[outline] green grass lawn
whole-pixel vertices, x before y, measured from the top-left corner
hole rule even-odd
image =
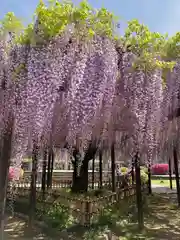
[[[165,179],[167,180],[154,179],[156,180],[152,180],[151,182],[153,186],[153,184],[156,185],[162,185],[164,187],[170,187],[170,183],[169,180]],[[176,187],[176,183],[175,180],[172,180],[173,189],[174,188]]]

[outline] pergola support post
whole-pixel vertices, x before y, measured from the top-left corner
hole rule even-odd
[[[138,155],[138,152],[135,156],[134,160],[135,162],[135,167],[136,183],[136,198],[137,202],[138,216],[138,220],[139,230],[142,230],[144,227],[144,222],[143,207],[142,192],[141,183],[140,166],[140,159]]]
[[[177,195],[178,207],[180,207],[180,191],[179,176],[178,163],[177,150],[175,146],[173,150],[174,164],[175,173],[176,183]]]

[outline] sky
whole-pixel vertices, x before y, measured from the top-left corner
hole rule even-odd
[[[180,31],[180,0],[89,0],[89,2],[93,7],[98,8],[102,6],[113,12],[117,16],[119,16],[120,20],[121,31],[123,32],[126,25],[125,24],[126,21],[131,20],[135,18],[146,25],[148,25],[151,31],[156,31],[162,33],[169,33],[167,34],[172,35],[179,31]],[[16,16],[21,17],[24,22],[27,23],[31,22],[32,15],[39,1],[40,0],[1,0],[0,13],[0,19],[2,19],[4,15],[8,12],[14,12]],[[75,4],[79,2],[79,0],[74,0]]]

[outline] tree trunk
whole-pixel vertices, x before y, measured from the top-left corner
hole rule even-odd
[[[94,189],[94,185],[95,175],[95,171],[94,173],[95,169],[95,158],[93,158],[92,161],[92,189]]]
[[[72,162],[73,168],[73,179],[72,183],[74,183],[76,181],[77,175],[77,160],[76,159]]]
[[[42,177],[42,184],[41,189],[42,187],[43,200],[45,198],[45,194],[46,184],[46,175],[47,161],[47,150],[44,150],[43,162]]]
[[[72,188],[72,192],[81,193],[79,192],[83,193],[81,192],[87,192],[88,188],[88,169],[89,161],[83,161],[80,171],[80,173],[78,177],[77,175],[73,182]]]
[[[179,177],[178,162],[177,152],[176,148],[174,148],[173,153],[174,159],[174,163],[175,173],[176,183],[177,195],[178,207],[180,207],[180,190]]]
[[[47,173],[47,189],[49,189],[50,185],[50,174],[51,164],[51,160],[52,154],[51,153],[51,149],[49,149],[48,152],[48,160]]]
[[[151,181],[151,166],[149,163],[148,168],[148,192],[151,196],[152,192]]]
[[[1,235],[1,239],[4,239],[4,226],[6,202],[7,194],[8,178],[9,168],[11,153],[12,134],[13,126],[13,119],[10,119],[7,130],[5,131],[1,144],[3,145],[1,145],[0,172],[0,217],[1,225],[0,223]]]
[[[135,178],[134,175],[134,159],[132,158],[131,168],[131,172],[132,182],[132,186],[134,183]]]
[[[102,180],[102,150],[100,150],[99,153],[99,185],[100,189],[101,189],[103,185]]]
[[[52,182],[53,176],[54,162],[54,158],[55,158],[53,149],[52,148],[51,159],[50,172],[50,181],[49,179],[50,184],[50,188],[52,188]]]
[[[111,169],[112,183],[112,191],[115,192],[116,190],[116,185],[115,170],[115,153],[114,144],[112,144],[111,147]]]
[[[134,160],[135,160],[135,168],[136,184],[136,195],[137,201],[138,217],[138,222],[139,228],[141,231],[144,227],[143,210],[142,192],[141,186],[141,182],[140,167],[140,160],[138,156],[138,153],[137,153]]]
[[[86,152],[83,160],[82,163],[80,170],[80,172],[79,177],[78,175],[73,183],[72,188],[72,192],[87,192],[88,188],[88,173],[89,161],[93,159],[97,151],[98,146],[97,141],[94,141],[90,143],[88,148]]]
[[[3,214],[3,210],[4,212],[3,208],[4,206],[3,207],[4,200],[6,189],[6,180],[8,176],[7,177],[9,166],[9,159],[7,162],[6,158],[1,158],[5,155],[4,152],[1,157],[0,164],[0,218],[2,221],[4,217]],[[3,153],[4,151],[5,145],[3,148]],[[8,149],[7,145],[6,148]]]
[[[172,191],[172,171],[171,160],[169,157],[169,178],[170,188]]]
[[[78,155],[79,153],[77,149],[74,149],[73,154],[73,158],[75,159],[72,160],[73,170],[73,185],[76,180],[78,172],[77,169],[78,171],[78,161],[79,163]]]
[[[36,188],[37,176],[37,172],[38,156],[39,150],[37,146],[37,145],[34,144],[33,148],[32,159],[32,168],[31,179],[30,196],[30,208],[29,223],[29,227],[32,227],[33,221],[35,217],[36,211]]]

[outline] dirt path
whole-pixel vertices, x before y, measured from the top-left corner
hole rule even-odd
[[[28,230],[26,221],[23,220],[16,217],[12,218],[13,217],[7,217],[6,222],[6,227],[3,240],[31,240],[51,240],[51,238],[42,232],[40,229],[36,228],[35,228],[31,231]]]
[[[117,233],[121,240],[138,240],[142,239],[147,240],[180,240],[180,221],[179,214],[180,216],[180,211],[177,207],[176,199],[173,193],[172,194],[166,193],[155,194],[155,195],[148,198],[144,211],[144,217],[145,227],[143,232],[140,234],[137,228],[137,224],[133,223],[129,223],[118,229],[117,232],[119,231],[119,234]]]
[[[171,193],[169,194],[174,193],[176,193],[176,189],[175,188],[171,190],[169,187],[166,187],[161,185],[153,184],[152,187],[152,191],[155,193]]]
[[[173,194],[160,194],[155,197],[152,197],[149,201],[149,212],[146,217],[147,237],[146,239],[150,239],[169,240],[176,240],[180,239],[180,218],[179,220],[180,211],[177,207],[176,199],[176,195],[172,193]]]

